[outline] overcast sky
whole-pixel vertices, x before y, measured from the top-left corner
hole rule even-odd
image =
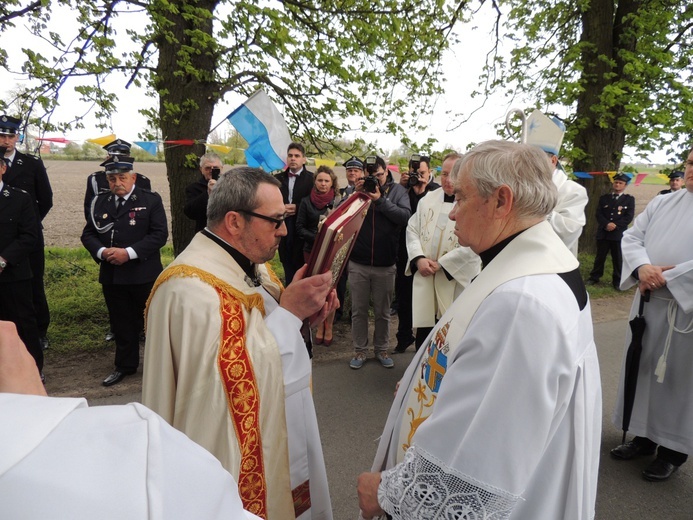
[[[447,112],[470,114],[480,107],[483,100],[479,98],[472,99],[470,95],[478,86],[478,78],[483,66],[486,52],[493,46],[491,32],[493,17],[489,9],[484,9],[474,17],[474,28],[471,24],[458,26],[460,42],[446,53],[444,59],[444,68],[447,78],[445,94],[438,99],[433,113],[420,116],[420,124],[430,126],[428,131],[420,133],[413,132],[408,136],[416,142],[424,142],[430,135],[439,141],[438,150],[450,147],[463,151],[470,142],[479,142],[497,137],[495,125],[503,122],[510,107],[506,99],[499,95],[486,101],[485,105],[473,114],[467,122],[461,125],[451,119]],[[124,90],[125,78],[111,75],[106,86],[119,96],[118,112],[112,115],[109,129],[99,130],[93,117],[85,121],[85,129],[68,132],[63,136],[76,142],[114,132],[119,137],[132,141],[137,140],[137,133],[145,129],[145,119],[137,112],[140,108],[153,106],[155,100],[134,87]],[[0,38],[0,45],[10,53],[10,62],[14,70],[19,70],[21,54],[16,50],[18,41],[22,47],[31,44],[32,50],[47,53],[51,50],[46,44],[38,40],[29,40],[26,32],[18,28],[3,34]],[[360,136],[371,142],[377,142],[379,148],[385,151],[393,150],[401,146],[397,136],[372,133],[345,135],[351,139]],[[75,84],[67,83],[69,88],[60,94],[61,108],[56,112],[55,119],[68,119],[71,112],[78,105],[77,96],[71,91]],[[222,120],[244,100],[239,96],[230,94],[215,108],[213,126]],[[74,16],[62,11],[54,14],[51,25],[59,21],[59,26],[64,28],[75,27]],[[0,70],[0,81],[5,92],[17,86],[17,78]],[[667,158],[662,154],[655,154],[650,160],[665,163]],[[131,15],[119,17],[119,21],[128,20],[128,28],[134,28]],[[221,132],[231,130],[230,124],[225,121],[220,127]],[[11,46],[5,43],[12,40]]]

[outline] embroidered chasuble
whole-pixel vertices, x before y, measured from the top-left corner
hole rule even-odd
[[[282,286],[267,266],[256,266],[257,276],[250,277],[217,242],[200,233],[157,280],[148,304],[143,401],[178,429],[210,451],[237,480],[241,498],[246,509],[268,520],[285,519],[332,518],[328,489],[310,385],[311,366],[300,332],[301,320],[277,305]],[[262,285],[255,288],[256,278]]]

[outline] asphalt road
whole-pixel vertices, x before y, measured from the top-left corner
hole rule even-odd
[[[356,478],[360,472],[369,470],[392,398],[394,386],[414,354],[408,353],[395,357],[396,367],[388,371],[372,359],[359,371],[349,369],[346,358],[336,358],[314,364],[314,394],[331,492],[335,520],[355,520],[359,514],[356,490]],[[610,416],[615,402],[626,326],[626,319],[595,324],[595,334],[601,365],[604,417],[596,518],[611,520],[693,520],[693,461],[686,464],[666,483],[647,483],[641,477],[641,472],[650,460],[616,461],[609,456],[609,450],[621,441],[621,432],[612,425]],[[106,404],[139,400],[139,395],[130,395],[107,401],[92,402],[92,404]],[[551,519],[524,519],[529,520],[555,520]]]

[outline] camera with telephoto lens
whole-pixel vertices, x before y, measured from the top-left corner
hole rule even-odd
[[[218,180],[220,175],[221,171],[219,167],[213,167],[211,171],[211,178],[214,180]]]
[[[378,188],[378,181],[375,175],[377,168],[377,156],[368,156],[365,160],[366,171],[368,175],[364,179],[363,187],[365,191],[371,193],[375,193]]]
[[[421,156],[418,154],[413,154],[410,159],[409,166],[410,166],[409,170],[408,187],[413,187],[417,185],[422,180],[418,171],[420,167],[421,161]]]

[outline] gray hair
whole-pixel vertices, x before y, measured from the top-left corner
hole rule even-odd
[[[229,211],[253,211],[262,204],[257,198],[257,191],[260,184],[265,183],[278,187],[282,186],[280,182],[262,169],[243,166],[234,168],[222,174],[212,190],[208,201],[207,214],[208,225],[211,229],[222,222]]]
[[[219,155],[213,152],[208,152],[201,156],[199,160],[199,166],[201,166],[202,167],[205,163],[217,161],[222,164],[222,161]]]
[[[555,207],[557,200],[557,190],[552,180],[553,167],[545,152],[535,146],[500,140],[485,141],[476,146],[455,163],[450,177],[456,182],[460,172],[466,167],[469,171],[471,179],[480,196],[485,199],[489,198],[496,189],[503,185],[510,187],[514,197],[513,207],[518,217],[525,218],[546,217]]]

